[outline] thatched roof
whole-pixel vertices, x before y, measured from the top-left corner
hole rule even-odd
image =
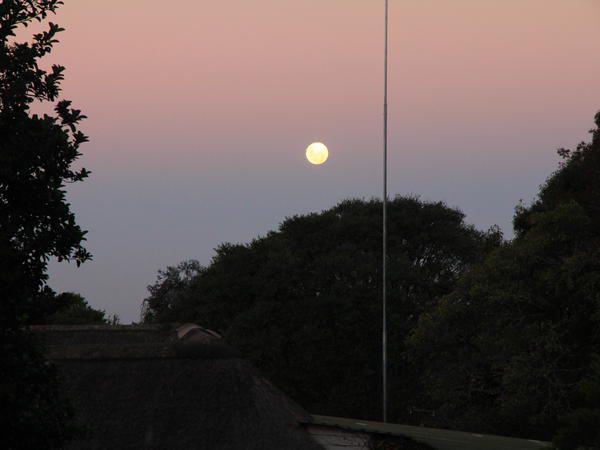
[[[72,449],[132,449],[281,450],[322,450],[300,424],[310,419],[307,413],[266,380],[250,363],[242,359],[214,333],[194,326],[177,331],[174,327],[146,326],[56,326],[52,327],[36,327],[34,331],[46,344],[49,358],[57,363],[78,413],[80,423],[88,429],[88,439],[73,443]]]

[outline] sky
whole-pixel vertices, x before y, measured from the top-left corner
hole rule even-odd
[[[67,29],[47,62],[67,66],[62,93],[89,117],[81,126],[91,140],[82,146],[80,164],[93,172],[87,181],[69,186],[69,200],[81,226],[88,231],[87,247],[95,257],[78,269],[74,264],[51,263],[50,284],[55,290],[80,292],[92,306],[119,316],[123,324],[139,320],[140,306],[159,269],[193,258],[207,265],[220,242],[244,243],[273,229],[287,216],[324,210],[349,197],[369,198],[382,196],[383,0],[182,0],[174,4],[156,0],[67,0],[52,20]],[[389,195],[415,195],[462,209],[468,222],[483,230],[497,224],[510,239],[512,212],[520,200],[533,201],[540,185],[557,166],[556,150],[588,139],[594,115],[600,108],[600,0],[390,0],[389,81]],[[322,166],[310,166],[304,156],[306,145],[318,140],[329,146],[329,160]]]

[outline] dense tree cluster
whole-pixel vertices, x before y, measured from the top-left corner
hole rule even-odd
[[[548,179],[531,206],[518,205],[514,219],[515,239],[504,242],[496,229],[482,234],[464,223],[462,213],[438,203],[427,203],[414,198],[397,198],[390,204],[389,294],[391,419],[443,427],[552,439],[553,434],[563,450],[581,445],[600,446],[600,360],[600,112],[589,143],[582,143],[574,150],[558,150],[564,161]],[[143,305],[146,322],[194,321],[221,332],[284,389],[313,412],[378,419],[380,403],[380,202],[349,200],[321,213],[289,218],[275,231],[246,245],[222,244],[207,268],[192,260],[161,272]]]
[[[380,413],[380,387],[381,281],[381,202],[349,200],[321,213],[289,218],[275,231],[246,245],[222,245],[208,268],[190,261],[162,272],[145,302],[145,320],[150,321],[194,321],[220,332],[249,357],[276,383],[313,412],[378,418]],[[415,198],[397,198],[389,203],[389,299],[392,405],[397,405],[407,393],[405,379],[413,376],[404,359],[404,340],[423,312],[431,309],[438,298],[452,291],[457,280],[466,269],[500,242],[498,231],[483,233],[464,223],[463,214],[440,203],[423,202]]]
[[[600,446],[600,411],[590,399],[598,397],[598,358],[600,347],[600,112],[590,142],[580,144],[575,151],[559,150],[564,162],[541,188],[538,198],[530,207],[518,206],[514,221],[517,237],[492,252],[483,263],[464,277],[455,291],[444,298],[433,312],[423,315],[411,341],[413,361],[420,367],[429,408],[436,410],[435,424],[515,434],[534,434],[548,438],[559,427],[561,448],[566,449],[577,443]],[[578,435],[582,442],[572,441]]]
[[[71,325],[82,325],[119,324],[119,319],[117,315],[108,316],[104,310],[99,310],[91,307],[81,295],[70,292],[63,292],[45,303],[45,307],[39,315],[38,320],[34,321],[35,324],[54,325],[64,324]]]
[[[0,4],[0,290],[0,343],[2,350],[0,369],[0,426],[3,432],[2,448],[60,448],[69,433],[67,420],[71,412],[60,396],[54,369],[46,363],[24,329],[36,317],[46,301],[54,298],[54,294],[46,285],[48,260],[52,257],[62,260],[73,260],[78,264],[91,257],[82,245],[85,233],[77,224],[65,197],[65,184],[80,181],[89,174],[85,169],[73,170],[72,165],[79,155],[79,146],[88,139],[78,129],[78,124],[84,117],[79,110],[73,109],[68,101],[58,101],[64,67],[55,65],[46,71],[39,61],[51,51],[61,28],[50,22],[47,30],[34,34],[30,40],[20,43],[15,33],[35,21],[40,22],[55,12],[62,2],[57,0],[35,0],[29,1],[3,0]],[[55,103],[54,113],[39,116],[31,112],[32,104]]]

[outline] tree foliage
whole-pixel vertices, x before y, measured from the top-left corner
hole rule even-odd
[[[425,406],[437,412],[430,424],[509,434],[534,435],[549,439],[556,429],[560,416],[574,409],[582,381],[590,373],[593,356],[600,348],[600,225],[596,201],[600,198],[600,131],[595,129],[592,142],[580,144],[574,152],[559,150],[565,161],[541,188],[538,198],[529,208],[518,206],[515,217],[516,238],[492,252],[483,264],[464,276],[457,289],[443,299],[433,312],[423,315],[411,339],[412,360],[424,377]],[[600,113],[595,122],[600,128]]]
[[[0,5],[0,134],[3,138],[0,142],[0,206],[2,213],[0,225],[0,242],[3,250],[17,259],[19,272],[28,279],[27,285],[38,290],[45,285],[47,262],[51,256],[61,260],[73,260],[79,264],[91,257],[82,245],[85,233],[77,224],[66,200],[65,184],[80,181],[89,175],[86,169],[73,169],[72,165],[80,155],[79,146],[88,139],[77,127],[79,122],[85,118],[80,111],[72,108],[67,100],[57,101],[54,115],[46,114],[39,116],[30,112],[33,102],[54,102],[58,99],[64,68],[54,64],[49,72],[40,67],[40,59],[49,53],[57,41],[55,36],[62,30],[57,24],[49,23],[49,30],[34,34],[32,42],[13,42],[18,25],[26,26],[34,20],[40,21],[55,10],[63,2],[50,0],[38,0],[33,2],[5,1]],[[17,300],[18,308],[23,308],[24,298]]]
[[[554,445],[562,450],[575,450],[582,447],[592,448],[596,449],[600,448],[600,354],[594,354],[592,358],[592,362],[586,375],[578,384],[576,390],[576,396],[573,403],[577,406],[560,418],[561,425],[554,438]]]
[[[22,328],[29,323],[42,303],[55,295],[46,285],[48,260],[52,257],[62,260],[73,260],[78,264],[91,257],[82,245],[85,233],[77,224],[65,197],[65,184],[83,180],[89,173],[84,169],[74,169],[72,165],[80,154],[79,146],[88,139],[77,128],[84,116],[67,101],[58,99],[64,68],[54,64],[49,70],[42,68],[41,59],[51,52],[61,27],[49,22],[47,30],[37,33],[28,41],[20,42],[16,33],[34,22],[42,22],[63,3],[57,0],[4,0],[0,4],[0,289],[2,296],[0,307],[0,338],[3,356],[0,368],[0,418],[4,433],[3,448],[60,448],[67,434],[66,419],[70,413],[58,396],[53,369],[47,365]],[[45,102],[55,103],[54,113],[39,116],[31,112],[32,105]]]
[[[164,270],[159,270],[157,280],[153,285],[148,286],[149,297],[144,300],[142,313],[143,319],[147,322],[151,322],[158,321],[169,315],[169,311],[179,298],[187,292],[194,277],[198,275],[203,269],[199,262],[194,260],[180,262],[177,266],[169,266]]]
[[[381,261],[381,203],[376,201],[347,200],[322,213],[288,218],[274,231],[245,245],[224,244],[219,247],[210,265],[204,268],[192,261],[160,272],[156,284],[149,287],[150,295],[145,301],[145,320],[161,322],[175,321],[196,322],[220,332],[263,370],[276,383],[313,412],[378,418],[380,409]],[[440,203],[423,202],[415,198],[397,198],[389,203],[389,300],[391,381],[396,417],[406,413],[406,389],[402,377],[410,376],[403,359],[404,338],[414,325],[419,315],[433,307],[439,297],[452,291],[459,276],[500,240],[499,232],[482,233],[465,224],[463,214]]]
[[[116,324],[120,321],[117,316],[108,317],[104,310],[99,310],[92,308],[81,295],[70,292],[64,292],[57,295],[53,301],[49,302],[49,309],[44,312],[40,318],[39,324],[57,325],[61,324],[72,325]]]

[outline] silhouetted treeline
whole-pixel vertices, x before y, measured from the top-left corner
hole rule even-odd
[[[375,418],[379,412],[381,309],[381,202],[350,200],[322,213],[290,218],[282,223],[279,230],[245,245],[221,245],[210,267],[200,267],[192,261],[162,272],[146,303],[145,321],[194,321],[223,333],[229,341],[255,362],[272,380],[313,412]],[[460,276],[467,268],[500,242],[498,232],[482,233],[463,223],[463,214],[440,203],[426,203],[414,198],[397,198],[389,204],[389,275],[390,354],[392,381],[392,406],[405,396],[404,386],[395,381],[412,376],[407,370],[404,341],[422,313],[431,309],[439,297],[451,292]]]
[[[580,144],[575,151],[558,150],[564,161],[550,177],[531,206],[518,205],[514,219],[516,238],[505,242],[496,228],[483,233],[464,223],[464,214],[441,203],[423,202],[416,198],[396,198],[389,205],[389,373],[391,421],[547,439],[555,437],[566,450],[577,443],[598,444],[600,381],[600,181],[600,131],[592,131],[592,142]],[[381,204],[377,201],[348,200],[322,213],[288,218],[274,231],[245,245],[222,244],[207,268],[191,260],[161,271],[144,304],[144,320],[149,322],[192,321],[221,332],[277,384],[313,413],[380,419],[381,247]],[[600,112],[595,119],[600,128]]]
[[[597,360],[600,354],[600,130],[592,131],[592,142],[580,144],[575,151],[558,150],[564,161],[541,188],[537,198],[530,207],[518,206],[514,219],[516,238],[491,252],[482,263],[464,275],[453,292],[442,298],[431,312],[422,316],[408,343],[411,361],[420,373],[425,407],[436,411],[435,424],[509,434],[531,435],[549,438],[554,434],[562,449],[574,448],[575,443],[599,446],[600,442],[600,369]],[[596,125],[600,128],[600,112],[596,117]]]
[[[77,129],[84,116],[67,101],[59,99],[64,67],[55,64],[46,69],[41,59],[51,52],[61,28],[51,22],[28,40],[22,42],[15,33],[52,15],[63,2],[57,0],[38,0],[34,1],[0,1],[0,351],[0,426],[3,449],[60,449],[74,433],[70,422],[73,412],[61,391],[55,369],[43,359],[42,352],[25,330],[56,296],[47,285],[47,267],[49,259],[71,260],[79,264],[91,257],[83,246],[85,233],[78,225],[66,199],[66,184],[83,180],[88,174],[87,170],[72,168],[79,155],[79,146],[88,138]],[[51,102],[55,111],[42,115],[31,114],[30,105]]]

